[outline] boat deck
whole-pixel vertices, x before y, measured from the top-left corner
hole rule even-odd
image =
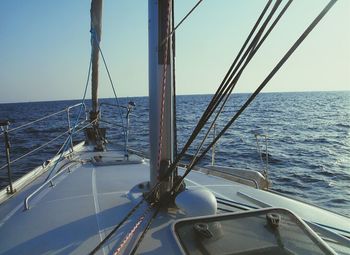
[[[124,217],[135,204],[140,201],[142,193],[138,184],[149,181],[149,165],[147,160],[142,160],[136,156],[130,157],[130,162],[124,162],[120,153],[116,151],[98,152],[88,152],[92,147],[85,147],[80,151],[74,153],[74,157],[64,161],[75,160],[76,164],[72,165],[53,180],[53,186],[47,185],[28,201],[29,210],[25,210],[24,199],[41,185],[46,177],[47,172],[41,176],[19,193],[0,205],[0,254],[86,254],[92,251],[97,245]],[[212,191],[215,196],[231,202],[217,206],[224,211],[238,211],[246,209],[269,207],[279,207],[289,209],[307,222],[318,223],[328,226],[327,231],[332,230],[345,235],[350,233],[350,222],[348,218],[320,208],[269,192],[256,189],[213,176],[194,171],[186,179],[186,185],[188,189],[206,188]],[[175,241],[172,231],[172,224],[177,220],[187,216],[179,210],[160,211],[152,223],[137,252],[141,254],[179,254],[181,251]],[[147,204],[143,203],[127,222],[112,236],[104,247],[96,254],[113,254],[121,245],[122,241],[135,225],[141,216],[146,216],[144,220],[130,237],[130,241],[123,248],[125,252],[130,252],[152,214],[151,210],[146,214]]]

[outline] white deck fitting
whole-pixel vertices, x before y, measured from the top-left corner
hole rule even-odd
[[[23,199],[42,183],[45,176],[40,177],[30,186],[4,203],[0,207],[0,254],[87,254],[111,231],[137,202],[141,193],[129,192],[137,190],[136,185],[149,180],[149,166],[147,161],[139,164],[95,166],[90,162],[75,166],[69,174],[68,170],[55,180],[55,186],[43,188],[33,199],[29,201],[30,209],[24,212]],[[350,233],[350,222],[349,218],[303,203],[265,191],[258,190],[217,177],[193,171],[186,180],[187,188],[194,189],[200,187],[208,188],[217,196],[256,207],[267,206],[282,207],[290,210],[305,220],[344,230]],[[183,218],[184,214],[178,211],[171,212],[160,212],[148,232],[138,250],[142,254],[176,254],[180,253],[171,231],[171,224],[177,219]],[[109,254],[115,251],[122,238],[134,225],[147,206],[143,204],[130,219],[109,241],[105,247],[97,254]],[[113,151],[103,153],[80,151],[81,158],[86,160],[96,155],[112,157],[119,157],[123,155]],[[139,227],[129,244],[136,240],[145,226],[146,221]],[[133,245],[128,245],[126,252],[131,250]]]

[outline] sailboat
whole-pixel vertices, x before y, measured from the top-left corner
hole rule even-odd
[[[215,114],[226,101],[241,73],[242,68],[253,56],[265,38],[286,10],[291,1],[287,3],[273,23],[272,17],[281,1],[277,1],[269,10],[272,1],[268,1],[241,53],[241,58],[237,59],[206,110],[195,130],[182,150],[178,152],[176,146],[176,135],[173,64],[174,50],[174,38],[173,1],[149,0],[149,51],[150,151],[148,156],[128,149],[128,120],[124,127],[125,147],[121,150],[106,142],[106,130],[100,123],[100,108],[97,95],[101,32],[102,0],[91,0],[91,32],[92,108],[84,126],[71,125],[69,129],[68,136],[64,145],[56,156],[14,182],[11,181],[10,159],[8,162],[9,186],[0,192],[0,254],[245,254],[350,254],[350,221],[347,217],[298,200],[270,190],[268,176],[258,171],[236,171],[227,167],[214,165],[209,167],[197,165],[203,155],[209,151],[229,126],[217,134],[216,139],[205,149],[202,144],[189,162],[183,163],[182,158],[187,149],[205,125],[209,123],[208,134],[215,124]],[[336,2],[332,0],[301,36],[278,64],[269,77],[273,76],[318,22]],[[71,137],[78,129],[85,130],[85,141],[74,146]],[[249,100],[252,101],[270,79],[266,79]],[[0,123],[7,138],[9,122],[5,121]],[[228,124],[232,123],[251,102],[247,102]],[[135,105],[131,102],[125,107],[128,116]],[[75,106],[84,110],[84,103]]]

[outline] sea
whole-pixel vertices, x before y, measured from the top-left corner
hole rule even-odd
[[[215,146],[215,164],[241,169],[267,171],[272,184],[271,189],[314,204],[344,215],[350,216],[350,90],[340,92],[302,92],[280,93],[261,93],[224,134]],[[69,125],[66,111],[23,128],[12,131],[10,130],[63,109],[80,102],[80,100],[0,104],[0,120],[7,120],[11,121],[9,136],[11,145],[10,156],[13,161],[25,154],[29,155],[11,164],[13,179],[17,179],[56,154],[68,135],[64,135],[51,142],[50,141],[66,131]],[[176,97],[177,145],[179,152],[188,139],[213,95],[181,95]],[[148,97],[118,98],[118,104],[126,106],[131,100],[136,106],[130,116],[129,147],[148,153],[149,113]],[[124,109],[109,106],[104,103],[117,104],[116,98],[101,99],[101,126],[107,128],[107,140],[111,145],[123,146],[124,141],[123,129],[119,126],[126,123]],[[217,120],[216,133],[220,131],[248,98],[250,94],[233,94]],[[0,130],[0,189],[8,185],[6,158],[4,143],[4,135]],[[70,125],[78,124],[77,117],[80,111],[80,120],[85,119],[85,112],[76,107],[69,111]],[[204,130],[187,153],[184,161],[189,160],[196,151],[208,126]],[[212,159],[212,150],[198,163],[202,165],[210,164]],[[74,143],[84,140],[84,132],[79,132],[72,137]],[[212,130],[203,146],[205,147],[212,141],[214,133]],[[48,142],[48,144],[35,152],[31,151]],[[90,108],[90,99],[85,104]]]

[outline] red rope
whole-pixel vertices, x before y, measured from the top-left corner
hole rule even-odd
[[[146,216],[151,210],[153,206],[153,204],[151,204],[140,217],[136,223],[126,236],[125,236],[123,240],[113,254],[114,255],[118,255],[135,232],[142,223]]]
[[[114,255],[116,255],[120,253],[120,252],[127,242],[131,237],[142,222],[143,221],[145,217],[143,216],[141,217],[140,217],[139,221],[135,224],[133,228],[124,239],[120,245],[119,246],[114,253]]]

